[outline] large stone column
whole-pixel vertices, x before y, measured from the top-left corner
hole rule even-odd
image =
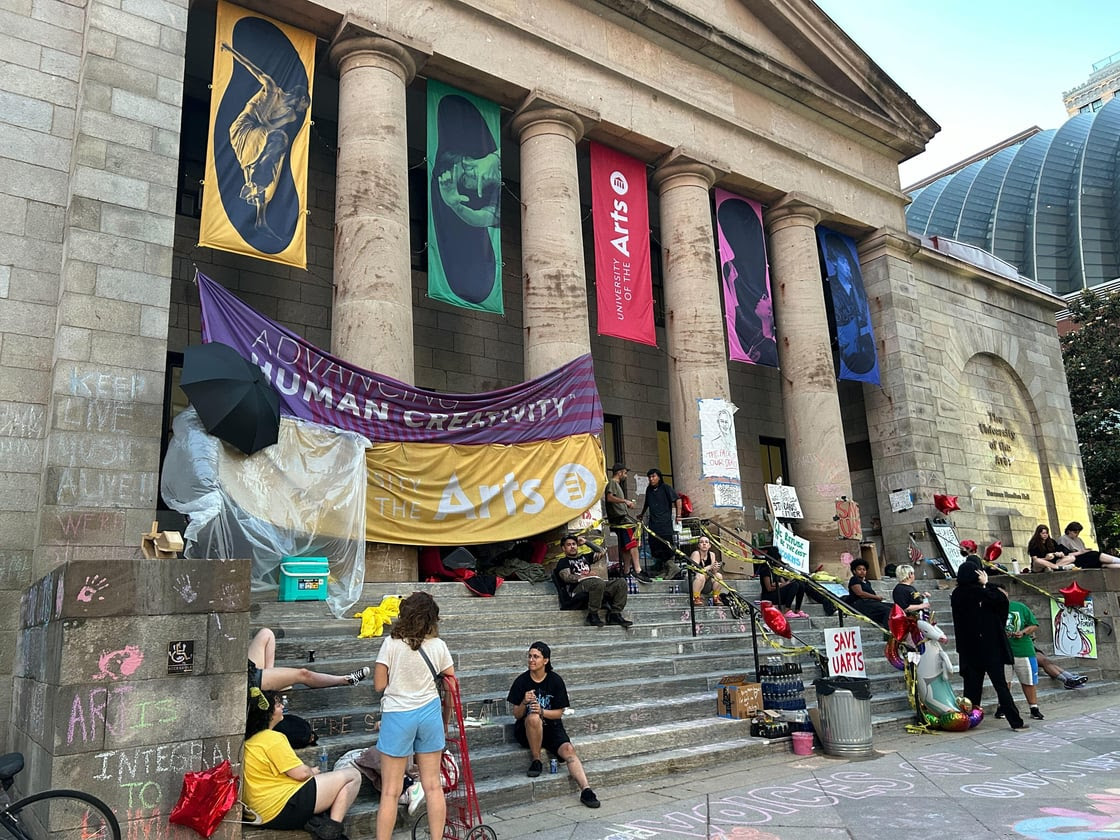
[[[338,139],[335,218],[334,274],[335,291],[332,315],[332,352],[348,361],[412,384],[414,380],[414,362],[405,89],[424,59],[425,51],[374,34],[350,21],[342,27],[330,49],[330,58],[339,71]]]
[[[702,478],[698,398],[720,398],[731,401],[727,364],[709,192],[718,174],[712,166],[688,157],[678,150],[665,157],[654,172],[653,183],[659,192],[661,238],[662,244],[672,452],[676,487],[691,496],[697,514],[736,528],[742,527],[742,510],[713,507],[715,498],[712,483]]]
[[[772,293],[774,297],[787,452],[790,473],[785,482],[796,487],[804,518],[795,524],[795,532],[811,541],[811,563],[834,563],[843,551],[858,551],[858,544],[839,541],[835,515],[835,499],[852,494],[824,296],[814,230],[821,217],[820,210],[791,194],[772,207],[764,214],[769,236]]]
[[[880,304],[870,309],[878,349],[882,388],[865,389],[864,402],[875,470],[884,545],[884,564],[903,560],[912,533],[926,552],[936,552],[926,538],[925,518],[940,515],[932,505],[933,494],[947,492],[937,425],[946,410],[956,410],[956,406],[940,404],[931,388],[927,324],[923,321],[919,291],[910,260],[920,247],[918,241],[904,232],[882,228],[860,240],[858,251],[867,298]],[[899,513],[891,512],[889,492],[898,488],[913,491],[915,507]],[[973,516],[968,509],[956,517]],[[962,499],[962,507],[973,507]],[[975,532],[977,523],[967,530]]]
[[[526,100],[512,119],[511,128],[520,141],[521,172],[523,304],[525,379],[536,378],[573,359],[590,352],[590,342],[576,147],[586,128],[597,116],[558,104],[556,100],[533,93]]]

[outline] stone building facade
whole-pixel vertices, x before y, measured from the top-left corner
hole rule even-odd
[[[959,495],[958,529],[981,541],[998,537],[1021,556],[1033,524],[1090,518],[1053,317],[1063,302],[1038,288],[932,249],[907,234],[897,164],[921,151],[938,126],[809,0],[556,0],[550,3],[293,0],[244,4],[319,37],[311,139],[308,270],[302,271],[198,247],[195,211],[203,160],[215,10],[211,1],[16,0],[0,10],[5,71],[0,80],[0,521],[0,613],[0,651],[12,650],[19,593],[64,560],[130,558],[156,514],[161,451],[176,402],[175,356],[199,337],[198,298],[190,279],[198,268],[267,315],[348,360],[427,388],[480,392],[532,378],[590,350],[615,452],[636,469],[666,465],[703,516],[713,514],[711,489],[699,480],[696,398],[724,397],[739,406],[736,423],[746,513],[731,523],[759,529],[764,446],[784,450],[786,482],[797,486],[806,517],[799,527],[823,562],[837,557],[834,500],[845,495],[861,503],[864,529],[891,563],[903,559],[911,533],[922,534],[934,491]],[[426,299],[421,204],[425,80],[435,78],[496,101],[503,109],[505,317],[462,311]],[[596,336],[587,192],[589,138],[619,149],[649,164],[652,228],[660,249],[655,291],[663,317],[656,349]],[[782,369],[727,362],[710,201],[714,185],[763,202]],[[857,239],[878,345],[881,387],[836,382],[814,228],[821,223]],[[0,652],[0,733],[9,709],[11,663]],[[892,514],[888,494],[911,489],[915,507]],[[672,462],[658,460],[667,440]]]

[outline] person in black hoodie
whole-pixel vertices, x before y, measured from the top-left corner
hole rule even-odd
[[[960,669],[964,685],[963,693],[975,707],[980,707],[985,673],[989,678],[997,694],[999,706],[1014,731],[1028,728],[1015,704],[1005,676],[1005,667],[1014,661],[1004,632],[1009,608],[1008,598],[997,588],[990,584],[977,556],[971,554],[957,570],[957,585],[950,597]]]

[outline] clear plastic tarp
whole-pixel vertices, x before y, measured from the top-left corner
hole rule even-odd
[[[208,559],[251,558],[253,593],[276,592],[281,560],[286,557],[325,557],[329,559],[328,604],[332,613],[341,619],[359,599],[364,577],[366,480],[365,450],[370,442],[361,435],[283,416],[277,443],[248,457],[207,433],[193,407],[173,419],[173,434],[164,463],[161,490],[167,505],[190,518],[184,536],[186,557]]]

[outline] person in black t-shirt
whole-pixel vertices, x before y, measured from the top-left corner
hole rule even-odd
[[[913,566],[908,564],[898,565],[895,572],[898,582],[892,592],[893,602],[909,615],[914,615],[930,609],[929,592],[920,592],[912,585],[915,578],[915,570]]]
[[[848,599],[853,608],[875,621],[883,627],[887,627],[891,609],[881,596],[876,593],[871,583],[867,580],[868,564],[864,559],[856,559],[850,564],[853,575],[848,584],[849,595]]]
[[[519,743],[530,750],[532,760],[526,774],[531,778],[539,777],[543,768],[541,757],[542,747],[565,762],[570,777],[580,786],[580,802],[590,808],[598,808],[600,803],[588,783],[581,763],[564,728],[562,718],[569,701],[564,680],[552,670],[550,648],[545,642],[537,641],[530,646],[528,653],[528,669],[516,678],[507,696],[507,701],[512,705],[515,722],[514,734]]]

